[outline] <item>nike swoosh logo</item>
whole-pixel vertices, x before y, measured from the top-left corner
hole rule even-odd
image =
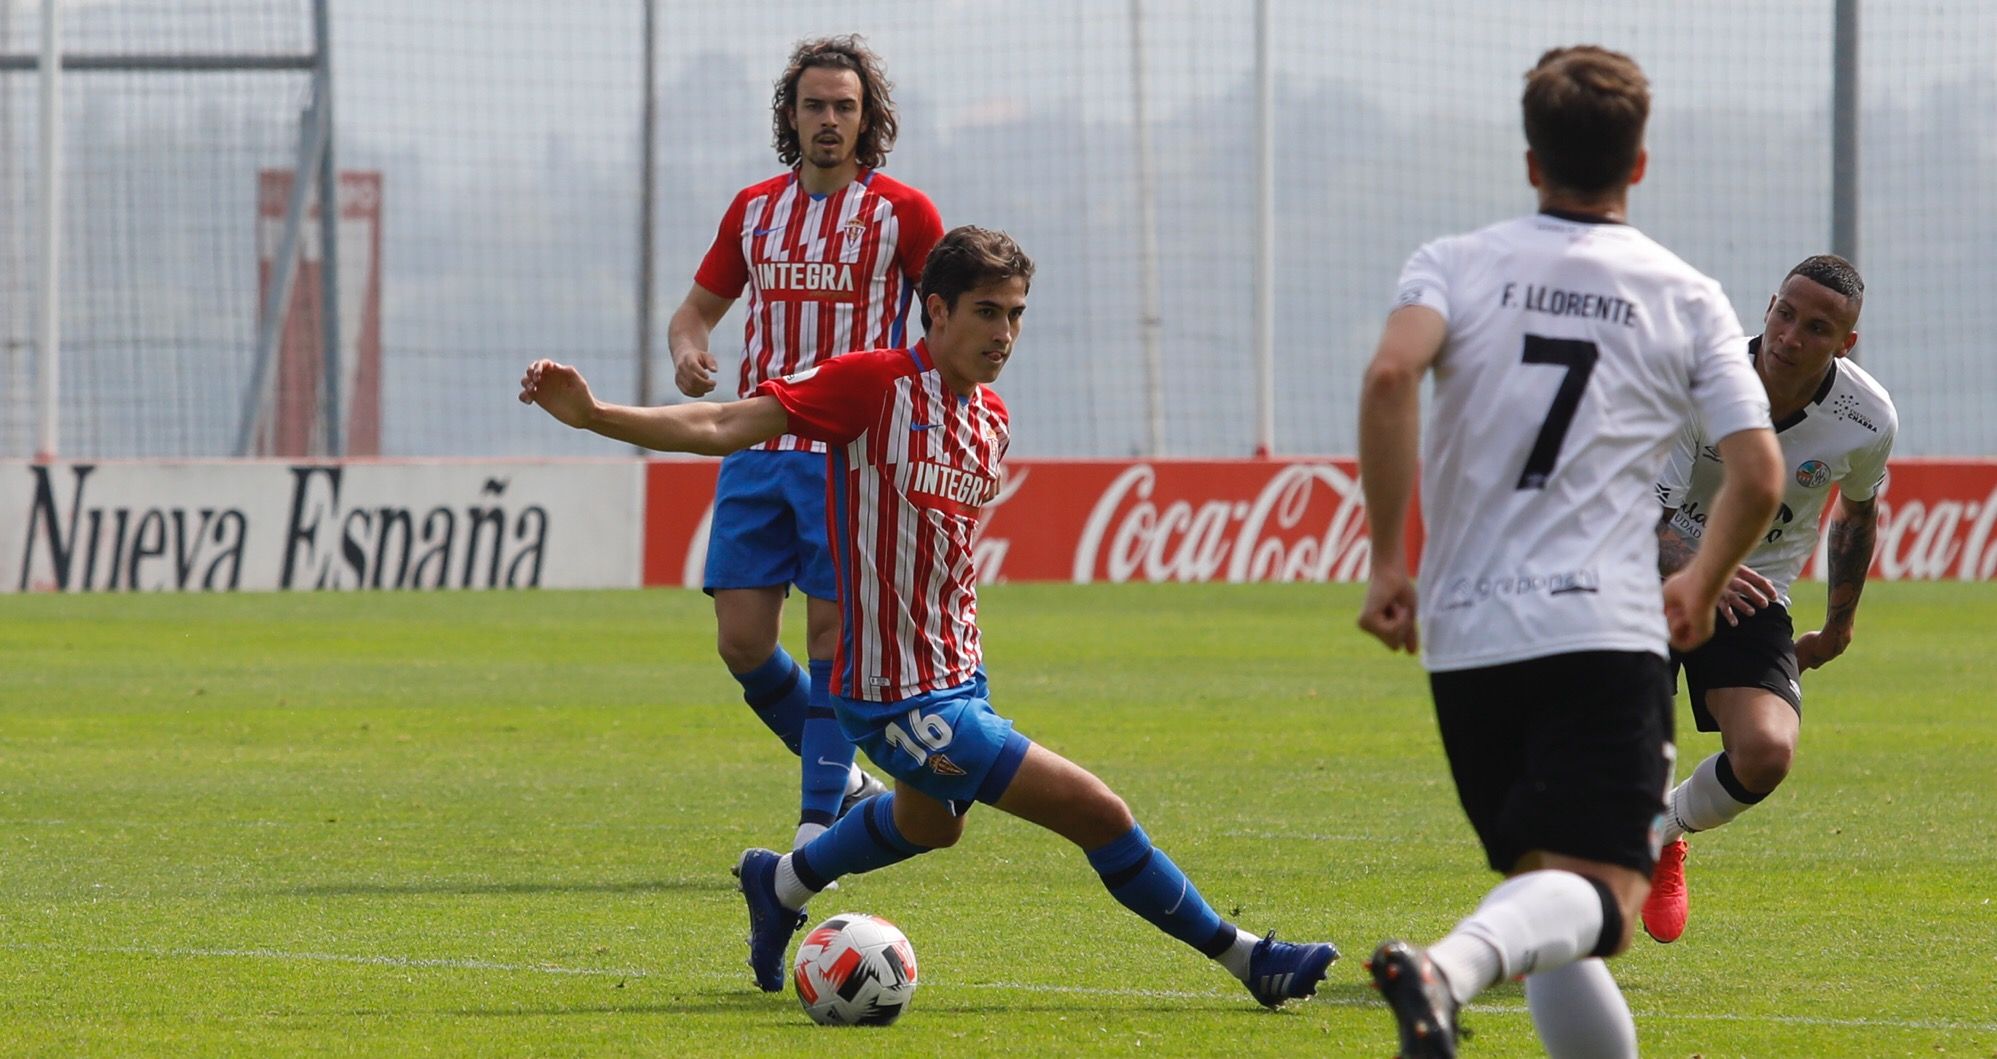
[[[911,431],[925,431],[933,428],[936,424],[924,423],[913,423],[909,426]]]
[[[772,228],[757,228],[752,230],[752,237],[763,237],[773,233],[778,229]]]
[[[831,761],[819,756],[818,761],[820,765],[837,768],[842,767],[850,767],[850,763],[843,763]]]

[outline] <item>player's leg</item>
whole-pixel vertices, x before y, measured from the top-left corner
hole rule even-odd
[[[1338,952],[1329,944],[1290,944],[1257,937],[1222,919],[1174,862],[1149,839],[1124,802],[1100,778],[1041,745],[1031,744],[1011,781],[993,804],[1003,811],[1049,829],[1080,846],[1115,900],[1158,928],[1224,966],[1247,986],[1260,1002],[1273,1007],[1289,999],[1310,997]]]
[[[855,777],[854,760],[855,748],[840,729],[830,698],[832,655],[839,631],[839,605],[831,599],[807,596],[807,646],[811,688],[802,737],[800,827],[792,848],[800,847],[832,824]]]
[[[1706,758],[1668,794],[1662,837],[1665,843],[1653,876],[1652,890],[1641,912],[1644,929],[1656,941],[1668,943],[1682,936],[1689,917],[1689,885],[1686,876],[1687,834],[1725,825],[1763,801],[1787,776],[1801,729],[1797,707],[1767,688],[1728,687],[1704,689],[1697,713],[1703,727],[1709,721],[1722,731],[1723,750]]]
[[[1682,657],[1697,729],[1721,732],[1723,750],[1702,760],[1669,794],[1662,838],[1664,845],[1642,915],[1645,931],[1661,943],[1675,941],[1683,932],[1689,916],[1689,890],[1685,872],[1686,834],[1725,825],[1765,799],[1788,775],[1800,733],[1801,689],[1787,610],[1778,604],[1764,608],[1735,626],[1723,627],[1708,644]]]
[[[716,617],[718,653],[742,689],[744,700],[759,718],[794,754],[800,752],[810,693],[810,676],[778,643],[785,589],[778,587],[717,589],[712,592]]]
[[[1734,626],[1721,627],[1707,644],[1681,657],[1698,731],[1720,731],[1724,750],[1701,763],[1691,776],[1672,791],[1663,840],[1668,845],[1686,833],[1723,825],[1772,792],[1788,774],[1798,739],[1801,708],[1800,674],[1794,651],[1792,622],[1784,605],[1768,605]]]
[[[777,992],[782,987],[782,963],[790,935],[803,926],[807,902],[845,875],[874,871],[956,842],[965,823],[952,804],[898,781],[896,790],[868,799],[805,845],[781,855],[766,849],[745,850],[736,870],[750,915],[749,962],[761,989]]]
[[[758,848],[745,851],[736,869],[750,916],[750,963],[759,985],[767,991],[782,989],[782,959],[791,934],[802,925],[805,903],[845,875],[877,870],[956,841],[963,828],[962,817],[989,783],[992,793],[1002,789],[1025,754],[1028,743],[990,710],[981,678],[949,690],[885,704],[832,697],[844,732],[896,779],[896,790],[866,800],[810,841],[785,855]]]
[[[791,846],[798,849],[817,836],[842,813],[865,798],[883,792],[886,787],[854,764],[855,747],[840,728],[831,700],[831,671],[843,618],[837,599],[836,572],[827,536],[825,458],[816,452],[779,453],[785,466],[783,488],[790,512],[794,568],[791,580],[805,596],[810,697],[802,730],[800,786],[800,823]]]
[[[1454,1055],[1456,1010],[1502,978],[1545,972],[1622,951],[1648,887],[1655,851],[1651,834],[1670,766],[1671,687],[1662,659],[1640,653],[1588,652],[1432,677],[1442,733],[1463,802],[1494,866],[1510,874],[1448,936],[1423,950],[1402,942],[1385,942],[1375,954],[1373,976],[1400,1021],[1404,1053]],[[1588,1016],[1619,1025],[1628,1016],[1596,1003]]]
[[[779,644],[784,596],[795,572],[792,519],[781,485],[781,453],[740,452],[723,459],[718,477],[703,580],[704,588],[714,597],[718,653],[742,688],[745,701],[792,753],[800,753],[809,695],[809,675]]]
[[[1800,717],[1797,708],[1769,689],[1754,687],[1708,688],[1704,704],[1722,733],[1723,750],[1705,759],[1671,793],[1664,837],[1668,843],[1692,832],[1708,830],[1730,822],[1766,798],[1787,777],[1800,735]]]

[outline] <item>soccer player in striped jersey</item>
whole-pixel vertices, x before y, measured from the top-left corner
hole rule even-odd
[[[1312,995],[1337,951],[1329,944],[1295,944],[1255,936],[1222,919],[1166,854],[1155,847],[1123,801],[1095,775],[1020,734],[990,704],[978,627],[972,545],[980,508],[997,494],[1010,433],[1006,405],[989,387],[1013,354],[1034,265],[1003,233],[968,226],[950,231],[930,254],[919,285],[926,338],[912,347],[851,354],[763,384],[745,401],[641,409],[597,404],[574,369],[542,360],[529,368],[520,393],[567,424],[654,449],[724,455],[790,432],[829,444],[831,529],[843,619],[832,674],[835,707],[844,730],[896,781],[894,792],[875,797],[791,854],[746,850],[736,868],[751,917],[750,964],[762,990],[782,990],[784,953],[810,897],[844,874],[872,871],[957,842],[972,806],[980,801],[1046,828],[1079,845],[1113,897],[1161,930],[1223,965],[1268,1007]]]
[[[903,344],[908,308],[924,259],[942,230],[937,210],[924,194],[879,172],[898,133],[896,112],[879,60],[857,36],[801,41],[775,88],[773,119],[776,150],[788,171],[738,192],[668,329],[677,387],[690,398],[712,392],[717,364],[708,348],[711,332],[746,289],[749,304],[737,397],[746,397],[765,381],[802,372],[840,354]],[[824,445],[786,432],[723,460],[716,491],[703,584],[714,599],[719,653],[757,715],[801,761],[801,807],[793,846],[809,841],[845,809],[884,787],[854,764],[854,748],[840,731],[826,695],[839,617],[824,518]],[[806,596],[808,671],[798,666],[779,641],[782,607],[792,584]]]
[[[1636,1056],[1635,1023],[1602,958],[1624,950],[1650,883],[1673,752],[1668,644],[1689,649],[1711,634],[1719,595],[1777,507],[1779,460],[1765,396],[1742,352],[1740,327],[1720,286],[1626,223],[1628,187],[1642,177],[1649,88],[1641,70],[1627,56],[1589,46],[1550,50],[1528,75],[1523,101],[1528,181],[1538,190],[1539,212],[1424,245],[1409,261],[1363,387],[1359,461],[1375,553],[1360,625],[1394,650],[1421,650],[1457,792],[1495,870],[1508,876],[1446,937],[1425,949],[1395,940],[1380,944],[1369,967],[1398,1022],[1403,1057],[1456,1055],[1456,1010],[1494,982],[1521,975],[1537,1031],[1551,1056]],[[1674,436],[1695,411],[1727,461],[1699,555],[1659,589],[1653,487]],[[1418,461],[1426,532],[1418,597],[1400,542]],[[1421,459],[1420,379],[1433,370],[1435,411]]]
[[[1786,472],[1783,503],[1722,602],[1723,623],[1711,641],[1689,652],[1674,652],[1673,665],[1683,668],[1698,731],[1721,733],[1723,749],[1702,761],[1670,794],[1662,838],[1665,842],[1641,916],[1647,933],[1660,942],[1676,941],[1685,928],[1689,904],[1685,876],[1686,834],[1722,826],[1761,802],[1786,778],[1798,743],[1802,705],[1801,673],[1837,658],[1851,643],[1857,606],[1873,556],[1879,492],[1897,428],[1897,412],[1884,387],[1845,356],[1855,346],[1864,285],[1855,267],[1839,256],[1818,254],[1792,268],[1766,309],[1762,334],[1749,343],[1749,356],[1767,393]],[[1724,467],[1712,439],[1694,423],[1684,429],[1658,483],[1660,570],[1667,575],[1687,565],[1696,553]],[[1829,596],[1823,627],[1796,638],[1789,612],[1788,588],[1810,558],[1833,485],[1840,493],[1827,537]]]

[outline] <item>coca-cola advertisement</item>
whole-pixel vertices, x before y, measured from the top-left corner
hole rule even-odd
[[[1909,459],[1890,461],[1888,481],[1879,496],[1876,547],[1871,577],[1883,580],[1948,580],[1985,581],[1997,576],[1997,459]],[[1804,570],[1804,577],[1821,578],[1825,567],[1825,542],[1820,534],[1818,551]]]
[[[976,557],[981,581],[1161,582],[1360,581],[1368,574],[1371,547],[1355,462],[1347,457],[1285,460],[1021,460],[1008,463],[1003,489],[984,509]],[[1886,580],[1952,579],[1987,580],[1997,577],[1997,460],[1896,460],[1881,498],[1874,576]],[[648,465],[644,584],[700,586],[717,465],[713,460],[660,460]],[[1407,552],[1418,557],[1421,539],[1418,517],[1408,531]],[[1805,576],[1822,576],[1821,547]]]

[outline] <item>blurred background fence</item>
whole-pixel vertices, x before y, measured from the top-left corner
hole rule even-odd
[[[1152,455],[1136,114],[1146,115],[1157,244],[1158,456],[1247,456],[1258,445],[1256,0],[695,2],[489,0],[476,5],[323,0],[328,34],[316,33],[314,0],[71,0],[61,5],[62,123],[59,452],[64,458],[222,456],[240,452],[282,203],[314,100],[312,57],[329,58],[336,167],[375,188],[369,214],[342,201],[338,334],[349,371],[371,341],[380,361],[378,445],[338,438],[342,451],[404,456],[605,454],[611,447],[523,413],[511,399],[521,367],[544,354],[580,364],[607,398],[638,400],[640,349],[650,344],[656,400],[672,400],[664,330],[734,190],[778,171],[770,142],[770,88],[796,38],[857,30],[882,54],[895,85],[903,132],[886,171],[929,192],[949,225],[972,222],[1011,230],[1040,265],[1021,350],[1003,380],[1021,456]],[[1750,332],[1789,265],[1831,246],[1834,0],[1485,3],[1268,0],[1273,128],[1273,441],[1277,453],[1351,453],[1358,379],[1404,258],[1424,240],[1530,209],[1516,108],[1522,73],[1549,44],[1596,41],[1634,54],[1653,78],[1652,166],[1632,205],[1635,222],[1724,283]],[[1997,371],[1977,312],[1997,287],[1997,4],[1844,0],[1859,8],[1856,257],[1869,285],[1859,354],[1902,407],[1901,455],[1997,454]],[[0,457],[36,452],[40,0],[0,0]],[[647,21],[653,40],[656,154],[648,343],[640,337]],[[740,308],[715,333],[727,380],[740,347]],[[291,376],[262,407],[319,400]],[[315,267],[318,227],[308,221],[297,245]],[[261,61],[203,66],[188,57],[226,55]]]

